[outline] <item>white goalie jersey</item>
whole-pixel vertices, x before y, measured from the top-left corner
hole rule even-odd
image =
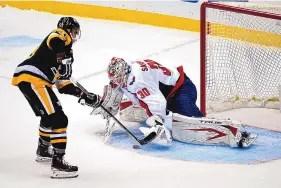
[[[166,117],[166,98],[162,93],[159,88],[159,82],[165,85],[174,86],[176,85],[180,75],[179,71],[176,69],[169,69],[163,66],[158,63],[151,60],[145,60],[143,61],[135,61],[128,63],[131,68],[126,85],[122,87],[122,90],[132,103],[142,107],[144,109],[145,109],[148,116],[155,115],[159,115],[162,117]]]

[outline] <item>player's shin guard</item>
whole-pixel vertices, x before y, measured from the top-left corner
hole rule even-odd
[[[35,160],[38,162],[51,162],[52,158],[52,150],[50,142],[50,137],[51,129],[49,128],[44,127],[42,124],[40,124],[39,129],[39,134],[38,147],[36,152],[37,156]]]
[[[50,137],[51,129],[48,129],[40,125],[39,130],[39,136],[41,140],[44,145],[50,145]]]
[[[51,134],[50,135],[50,143],[52,144],[53,148],[56,153],[60,153],[64,154],[65,152],[67,141],[67,134],[66,132],[67,128],[61,128],[59,129],[53,129]]]
[[[52,132],[51,127],[49,124],[48,119],[48,117],[41,117],[41,119],[39,127],[39,136],[41,139],[44,145],[50,145],[50,133]]]

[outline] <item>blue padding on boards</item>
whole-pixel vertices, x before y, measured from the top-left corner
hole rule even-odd
[[[281,159],[281,132],[271,131],[253,127],[245,127],[242,129],[259,135],[258,139],[248,148],[231,148],[227,146],[201,145],[193,144],[189,144],[173,140],[171,146],[163,146],[152,143],[142,146],[141,145],[141,149],[133,149],[133,145],[137,143],[122,130],[115,130],[112,135],[111,140],[111,144],[118,147],[128,149],[145,154],[173,159],[189,161],[205,162],[224,163],[256,164],[266,162],[277,159]],[[142,133],[138,129],[138,127],[134,127],[129,129],[139,138],[143,138]]]
[[[9,48],[20,47],[36,45],[40,44],[41,41],[42,43],[42,39],[38,39],[23,35],[16,35],[18,36],[14,36],[4,37],[0,38],[0,48]]]

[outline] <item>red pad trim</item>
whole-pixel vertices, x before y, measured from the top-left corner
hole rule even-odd
[[[141,100],[139,100],[140,106],[145,109],[147,115],[150,117],[153,115],[150,111],[147,104]]]
[[[206,139],[209,140],[210,140],[226,136],[227,134],[224,133],[214,129],[210,128],[204,128],[200,129],[183,129],[185,130],[200,131],[214,132],[218,134],[217,135],[213,137]]]
[[[180,74],[178,81],[177,80],[176,84],[166,98],[167,99],[172,95],[181,87],[184,82],[184,73],[183,66],[179,66],[177,69]]]
[[[121,102],[120,105],[120,111],[125,109],[128,108],[128,107],[133,105],[134,104],[130,101],[123,101],[125,102]]]

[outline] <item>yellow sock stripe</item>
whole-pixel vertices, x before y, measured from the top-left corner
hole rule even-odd
[[[61,128],[59,129],[53,129],[52,132],[55,133],[59,133],[66,132],[67,128]]]
[[[46,137],[50,137],[50,134],[44,133],[39,130],[39,135],[42,136]]]
[[[67,139],[55,139],[50,141],[51,144],[62,143],[66,143],[67,141]]]

